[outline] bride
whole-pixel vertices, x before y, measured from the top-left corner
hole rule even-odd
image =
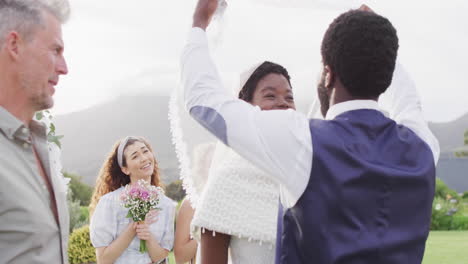
[[[276,228],[279,196],[278,185],[274,182],[262,171],[254,166],[224,145],[219,142],[216,147],[210,167],[208,179],[196,203],[195,212],[191,225],[193,234],[200,234],[198,238],[201,239],[199,250],[201,263],[207,264],[214,263],[228,263],[228,254],[232,263],[252,264],[273,263],[275,255]],[[275,63],[269,62],[264,62],[244,75],[247,77],[238,95],[239,98],[264,110],[276,110],[295,109],[289,74],[285,68]]]

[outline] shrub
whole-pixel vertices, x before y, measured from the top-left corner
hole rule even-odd
[[[80,214],[79,221],[81,222],[85,222],[83,223],[89,224],[89,210],[88,206],[80,206]]]
[[[456,191],[450,188],[439,178],[436,179],[435,197],[439,197],[443,199],[453,199],[460,200],[461,198]]]
[[[80,202],[76,200],[73,200],[73,193],[72,189],[68,188],[67,200],[69,212],[70,223],[69,228],[69,232],[71,232],[75,229],[79,228],[85,225],[89,224],[89,213],[88,208],[84,206],[80,206]]]
[[[451,228],[451,230],[468,230],[468,216],[466,216],[461,214],[457,214],[453,216],[453,218]]]
[[[468,201],[468,191],[467,191],[463,193],[462,197],[463,199]]]
[[[458,209],[453,207],[453,204],[443,198],[439,197],[436,197],[433,202],[432,211],[431,221],[431,225],[430,229],[433,230],[450,230],[452,216],[448,213]]]
[[[165,190],[165,194],[170,198],[176,201],[181,201],[185,196],[185,192],[182,186],[182,182],[181,180],[177,180],[173,182],[166,186]]]
[[[468,216],[463,215],[463,206],[457,201],[453,199],[449,200],[444,199],[437,196],[434,200],[433,204],[431,220],[431,230],[468,230]]]
[[[96,259],[95,250],[90,241],[89,226],[84,226],[80,228],[75,230],[70,236],[69,243],[68,256],[70,264],[81,264],[96,263]]]

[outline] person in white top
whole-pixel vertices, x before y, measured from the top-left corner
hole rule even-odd
[[[181,264],[186,263],[195,264],[198,245],[197,240],[193,239],[190,234],[190,225],[193,217],[194,211],[188,199],[184,199],[181,204],[176,218],[176,225],[174,247],[174,257],[177,264]]]
[[[201,261],[205,264],[215,263],[217,264],[228,263],[228,248],[230,259],[233,264],[268,264],[273,262],[275,254],[274,250],[276,237],[276,217],[278,209],[279,191],[278,184],[274,181],[263,171],[259,169],[233,151],[221,144],[217,144],[215,152],[209,168],[209,175],[196,208],[192,224],[195,233],[201,232]],[[237,92],[240,99],[263,110],[278,110],[295,109],[294,99],[289,74],[285,68],[273,62],[265,61],[246,73],[245,80],[242,80],[241,89]]]
[[[143,179],[155,186],[160,186],[160,179],[158,166],[153,152],[148,142],[141,137],[126,137],[115,144],[111,152],[105,161],[98,177],[90,206],[91,219],[90,224],[90,239],[96,250],[97,263],[131,263],[135,264],[166,263],[166,258],[173,245],[174,235],[175,202],[163,194],[159,197],[158,211],[150,211],[143,223],[136,223],[127,217],[128,209],[121,204],[120,196],[126,184],[135,184],[138,180]],[[148,251],[143,253],[139,252],[140,241],[145,239]]]
[[[322,43],[323,77],[318,89],[325,121],[318,123],[295,111],[264,111],[241,100],[233,98],[224,88],[215,66],[210,57],[205,31],[217,6],[217,0],[199,0],[193,19],[193,27],[182,56],[182,78],[187,109],[194,118],[225,144],[268,173],[280,186],[280,200],[285,212],[279,216],[287,222],[278,226],[283,244],[277,245],[277,263],[308,263],[310,256],[321,263],[334,263],[345,257],[354,258],[360,263],[382,263],[392,257],[420,262],[428,232],[428,225],[434,188],[435,168],[440,152],[438,142],[429,129],[423,117],[420,100],[414,84],[400,65],[396,63],[398,44],[395,30],[388,20],[373,13],[366,7],[343,14],[332,23]],[[387,149],[401,151],[397,146],[409,146],[408,152],[399,157],[372,155],[366,158],[374,160],[370,163],[358,155],[364,175],[370,175],[371,170],[378,170],[373,175],[382,176],[377,193],[353,191],[342,197],[330,194],[320,197],[314,187],[326,192],[328,187],[325,176],[331,179],[353,175],[347,170],[337,173],[321,173],[314,170],[327,168],[331,171],[341,167],[353,166],[353,156],[341,160],[331,160],[327,166],[327,158],[338,159],[340,155],[350,155],[342,148],[346,142],[338,147],[334,156],[321,156],[333,150],[322,146],[326,142],[312,141],[312,134],[339,123],[351,127],[347,130],[338,130],[354,141],[352,131],[361,132],[364,142],[385,136],[377,130],[366,135],[366,130],[352,122],[346,121],[350,114],[356,121],[371,121],[364,117],[369,114],[390,124],[384,129],[392,129],[390,134],[400,133],[400,137],[393,136],[387,139],[395,142],[395,149],[365,144],[359,149],[359,142],[354,146],[358,151]],[[379,231],[366,233],[363,245],[357,241],[339,245],[339,238],[347,241],[352,238],[339,232],[354,225],[356,229],[349,231],[364,231],[358,228],[376,224]],[[377,198],[376,215],[353,217],[349,214],[363,212],[350,209]],[[379,97],[386,89],[391,101],[388,117],[381,113],[377,101]],[[346,184],[337,180],[338,192],[365,185]],[[335,239],[331,230],[325,236],[326,227],[336,221],[336,239],[329,244],[328,239]],[[413,195],[419,193],[418,199],[402,202],[397,199],[402,195]],[[316,219],[302,207],[312,205],[324,211],[314,211]],[[342,39],[332,42],[333,34],[352,37],[353,43]],[[390,229],[378,242],[369,237]],[[411,217],[399,222],[401,212],[414,212]],[[408,230],[410,226],[418,231],[397,234],[394,229]],[[388,208],[388,200],[397,203],[400,211]],[[344,199],[334,208],[330,207],[334,199]],[[377,36],[382,38],[372,43],[363,41]],[[328,56],[335,50],[341,50],[337,58]],[[375,223],[358,222],[376,217]],[[342,214],[342,218],[332,218],[333,212]],[[337,138],[329,144],[338,144],[343,139]],[[404,241],[412,241],[406,248],[401,246]],[[402,188],[399,184],[406,184],[412,188]],[[370,124],[365,125],[371,129],[378,129]],[[316,204],[319,199],[325,199],[322,204]],[[377,247],[389,247],[379,252]],[[375,257],[373,262],[366,258],[370,256]],[[407,166],[418,166],[413,171]],[[344,128],[335,126],[333,131]],[[421,220],[419,227],[414,223]],[[362,113],[362,119],[355,118]],[[305,205],[305,198],[311,204]],[[302,246],[309,246],[306,251]]]

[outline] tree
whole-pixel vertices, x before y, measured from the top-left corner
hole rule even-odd
[[[71,179],[69,185],[69,187],[72,192],[72,197],[71,197],[73,201],[79,201],[80,205],[83,206],[88,206],[90,202],[93,190],[94,189],[90,186],[82,182],[80,176],[70,173],[64,172],[64,176]]]
[[[458,157],[468,157],[468,129],[464,134],[464,147],[463,147],[458,151],[454,154]]]
[[[462,198],[467,200],[468,203],[468,191],[466,191],[462,194]]]

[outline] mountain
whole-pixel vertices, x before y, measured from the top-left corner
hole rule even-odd
[[[460,193],[468,191],[468,158],[452,158],[442,157],[439,161],[436,170],[437,177],[441,178],[446,184],[446,185]]]
[[[117,140],[129,135],[142,136],[148,140],[152,146],[158,160],[163,182],[167,184],[178,178],[178,164],[172,143],[169,128],[169,122],[167,117],[169,97],[165,96],[141,95],[120,97],[106,103],[78,112],[55,117],[54,122],[57,128],[57,134],[66,136],[62,139],[62,155],[64,171],[75,173],[83,177],[83,181],[94,186],[96,177],[103,162]]]
[[[97,106],[78,112],[54,117],[54,121],[57,128],[57,134],[66,136],[62,139],[62,152],[64,171],[75,173],[83,177],[84,182],[94,185],[99,170],[105,158],[115,142],[124,137],[130,135],[142,136],[148,139],[154,150],[161,169],[163,182],[167,184],[179,178],[178,161],[172,144],[168,118],[168,96],[146,95],[137,95],[135,96],[123,96]],[[462,146],[464,133],[468,128],[468,113],[451,122],[441,123],[430,123],[429,126],[439,141],[442,153],[438,168],[437,173],[450,187],[460,191],[466,191],[462,188],[468,188],[465,183],[468,183],[468,159],[456,159],[453,154],[454,150]],[[195,135],[191,134],[190,137],[203,138],[205,135]]]
[[[438,123],[429,123],[430,128],[439,141],[442,154],[449,155],[464,144],[464,135],[465,131],[468,131],[468,112],[466,114],[460,117],[455,120],[450,122]]]
[[[449,187],[461,193],[462,192],[468,191],[468,158],[455,158],[455,151],[467,148],[463,147],[464,143],[464,134],[468,129],[468,113],[453,121],[442,123],[429,123],[429,127],[437,138],[438,138],[441,150],[441,154],[436,171],[437,177],[441,178]]]

